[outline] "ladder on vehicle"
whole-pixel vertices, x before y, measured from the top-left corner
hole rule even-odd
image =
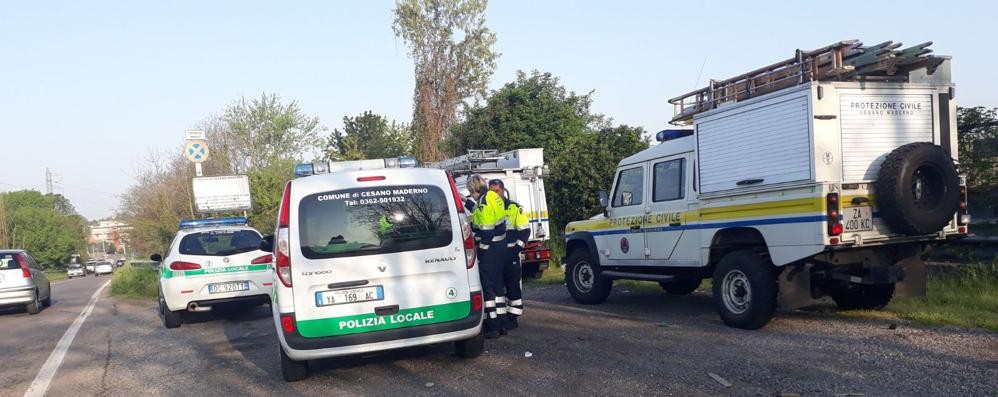
[[[933,42],[928,42],[900,50],[902,43],[889,41],[864,48],[862,41],[847,39],[813,51],[796,50],[795,57],[724,80],[711,80],[708,86],[669,100],[674,108],[673,124],[688,124],[696,114],[716,108],[725,102],[736,102],[786,88],[815,81],[908,81],[908,72],[925,67],[929,75],[933,74],[935,69],[947,58],[927,55],[933,51],[928,48]]]
[[[498,161],[502,159],[497,150],[468,150],[466,155],[459,156],[434,163],[428,165],[429,168],[435,168],[449,171],[455,175],[463,175],[478,172],[495,171],[500,170],[498,166]]]

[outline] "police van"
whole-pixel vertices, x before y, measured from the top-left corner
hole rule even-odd
[[[610,193],[601,192],[603,214],[567,225],[566,286],[573,297],[580,303],[595,304],[606,300],[615,279],[656,280],[670,294],[689,294],[706,278],[712,278],[714,305],[726,325],[753,330],[767,324],[778,306],[790,309],[811,304],[815,298],[829,296],[844,309],[879,309],[896,296],[924,295],[926,270],[920,256],[935,245],[967,236],[968,222],[966,180],[957,173],[956,107],[948,57],[925,56],[927,44],[899,51],[893,42],[867,47],[856,41],[845,41],[814,51],[799,51],[794,58],[727,80],[713,81],[711,86],[671,100],[676,106],[675,121],[693,128],[662,131],[658,136],[659,144],[620,161]]]
[[[160,263],[159,280],[159,309],[165,328],[175,328],[182,325],[182,312],[205,312],[220,304],[269,304],[273,281],[270,253],[260,251],[261,234],[248,225],[245,217],[185,220],[180,222],[179,231],[168,248],[165,258],[159,254],[152,255],[151,260]]]
[[[285,184],[275,235],[264,239],[263,248],[272,250],[275,260],[273,315],[279,341],[283,377],[290,382],[307,377],[309,360],[454,341],[458,355],[467,359],[480,355],[485,342],[481,331],[483,302],[472,233],[454,180],[443,170],[416,168],[415,158],[402,158],[299,164],[294,171],[297,178]]]

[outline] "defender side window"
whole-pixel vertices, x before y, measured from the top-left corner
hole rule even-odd
[[[676,200],[684,198],[684,159],[677,159],[654,164],[653,170],[653,201],[655,202]]]
[[[641,204],[643,196],[643,185],[644,181],[643,172],[643,167],[636,167],[620,171],[614,193],[612,204],[613,207],[621,207]]]

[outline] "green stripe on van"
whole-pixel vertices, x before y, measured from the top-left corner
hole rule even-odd
[[[187,277],[220,274],[238,272],[255,272],[267,270],[269,265],[265,264],[259,265],[242,265],[219,268],[204,268],[195,270],[177,271],[172,270],[167,267],[162,267],[161,277],[165,279],[174,277],[183,276]]]
[[[302,336],[311,338],[344,335],[384,330],[409,327],[457,320],[467,317],[471,310],[470,300],[453,303],[406,309],[400,310],[397,314],[385,316],[379,316],[373,313],[341,317],[306,320],[296,321],[299,332]]]

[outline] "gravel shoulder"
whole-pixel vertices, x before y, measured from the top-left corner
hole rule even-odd
[[[194,316],[178,330],[162,329],[153,302],[105,296],[83,328],[51,390],[52,395],[70,395],[78,391],[99,395],[188,395],[194,393],[257,395],[675,395],[689,396],[802,394],[821,395],[860,393],[870,396],[913,395],[994,395],[998,390],[998,334],[975,330],[911,328],[903,324],[891,330],[889,321],[843,317],[813,312],[781,313],[768,327],[754,332],[732,329],[720,323],[706,294],[677,297],[656,292],[616,289],[605,304],[592,306],[575,305],[562,285],[530,286],[527,290],[527,315],[512,335],[488,342],[484,356],[466,362],[453,355],[451,346],[443,345],[313,362],[310,378],[290,385],[281,380],[274,329],[267,306]],[[707,374],[714,373],[733,385],[726,388]]]

